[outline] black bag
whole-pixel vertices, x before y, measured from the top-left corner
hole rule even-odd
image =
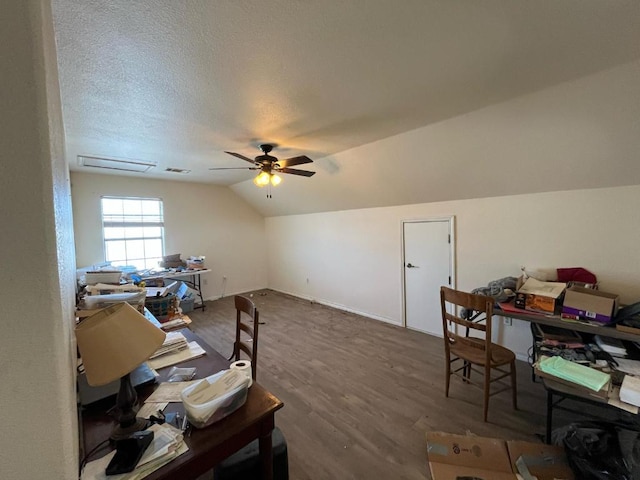
[[[554,444],[564,446],[568,461],[577,479],[584,480],[640,480],[640,432],[624,429],[606,422],[585,422],[571,424],[553,431],[552,440]]]

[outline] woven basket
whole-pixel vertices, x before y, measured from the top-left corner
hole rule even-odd
[[[177,305],[177,297],[173,294],[170,293],[163,297],[148,297],[145,301],[145,306],[156,318],[159,322],[167,321],[175,314]]]

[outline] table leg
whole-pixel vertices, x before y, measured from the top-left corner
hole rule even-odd
[[[198,295],[200,299],[200,308],[204,311],[206,307],[204,301],[201,288],[201,275],[199,274],[193,276],[194,282],[193,280],[194,286],[195,286],[198,293]]]
[[[263,480],[273,480],[273,466],[272,443],[272,429],[259,437],[259,449],[261,465],[262,477]]]
[[[546,423],[546,427],[545,444],[551,444],[552,419],[553,401],[553,395],[551,390],[547,390],[547,404]]]

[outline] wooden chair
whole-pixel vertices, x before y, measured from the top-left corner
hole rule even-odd
[[[235,299],[236,315],[236,337],[233,352],[229,360],[239,360],[242,351],[251,359],[252,379],[256,381],[258,344],[259,313],[254,303],[246,297],[237,295]],[[225,459],[213,469],[213,480],[243,480],[260,478],[259,440],[255,440]],[[272,460],[274,476],[274,480],[288,480],[288,447],[284,435],[276,425],[272,433]],[[242,332],[246,333],[243,339]]]
[[[234,344],[233,351],[229,360],[237,361],[241,359],[241,352],[245,353],[251,362],[252,376],[253,380],[256,381],[258,348],[258,339],[259,313],[254,303],[249,299],[243,296],[235,295],[236,321],[236,336]],[[242,332],[247,334],[243,336]]]
[[[483,389],[484,420],[486,423],[488,415],[489,397],[511,388],[513,408],[517,410],[515,355],[511,350],[491,342],[493,306],[494,301],[491,297],[458,291],[442,286],[440,291],[446,362],[446,381],[445,394],[448,398],[451,375],[456,375],[465,382]],[[483,377],[482,383],[471,380],[471,371],[480,372]],[[491,392],[491,386],[495,381],[501,388]],[[510,375],[510,386],[504,379]],[[459,329],[465,329],[464,335]],[[479,323],[483,318],[485,323]],[[466,312],[463,317],[461,311]],[[509,370],[505,368],[508,364]]]

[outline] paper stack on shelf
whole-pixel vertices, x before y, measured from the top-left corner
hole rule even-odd
[[[627,357],[627,351],[622,342],[618,339],[607,337],[603,337],[599,335],[595,335],[594,339],[597,345],[604,351],[615,357]]]
[[[168,423],[161,424],[153,424],[148,430],[154,431],[154,439],[143,455],[136,467],[132,472],[116,475],[106,476],[106,468],[112,458],[115,454],[115,450],[100,459],[90,462],[86,465],[81,475],[81,480],[140,480],[187,451],[188,448],[183,439],[182,431],[174,427]]]
[[[176,352],[188,348],[188,343],[186,339],[182,333],[178,332],[168,332],[165,339],[163,343],[149,359],[153,359],[163,355]]]
[[[626,403],[636,406],[640,406],[640,378],[629,375],[625,375],[623,382],[620,389],[620,400]]]

